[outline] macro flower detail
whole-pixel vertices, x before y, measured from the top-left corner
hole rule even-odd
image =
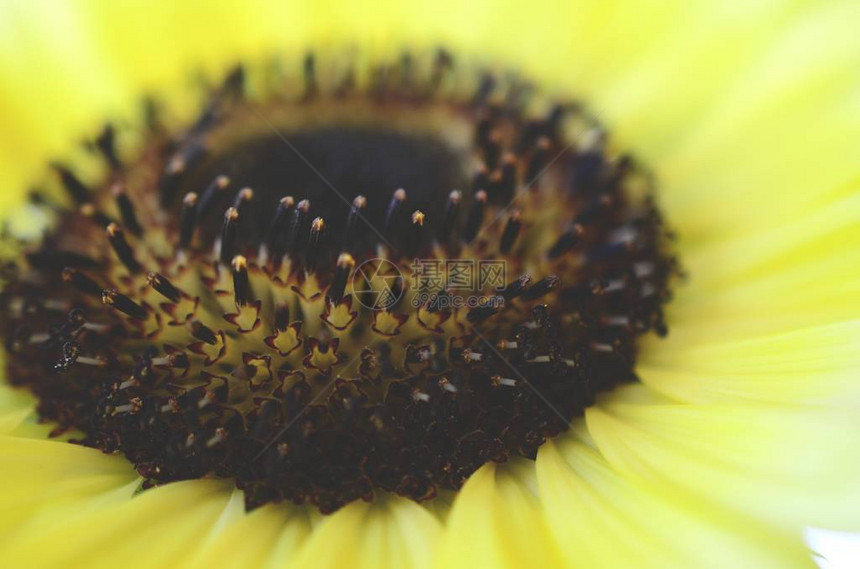
[[[0,5],[0,335],[0,567],[358,569],[687,568],[855,568],[860,524],[860,248],[860,178],[857,165],[860,5],[855,0],[738,2],[594,0],[526,4],[504,1],[297,3],[255,0],[121,2],[10,0]]]
[[[135,157],[119,158],[114,127],[108,124],[92,144],[110,171],[98,184],[87,184],[66,164],[53,165],[69,199],[44,205],[58,220],[39,245],[22,244],[24,260],[11,267],[3,295],[3,328],[9,351],[9,377],[38,395],[41,417],[58,422],[56,433],[78,428],[82,444],[126,455],[149,485],[208,476],[234,478],[252,508],[270,501],[312,502],[326,513],[381,489],[423,502],[442,489],[457,489],[483,463],[520,455],[533,458],[539,446],[592,403],[597,393],[635,379],[636,337],[650,330],[666,334],[662,309],[676,266],[648,178],[630,157],[608,154],[603,130],[574,103],[553,103],[543,115],[527,112],[536,97],[521,80],[502,81],[490,73],[455,77],[453,56],[441,49],[426,66],[411,56],[372,67],[369,86],[354,87],[354,68],[321,87],[314,54],[305,57],[301,95],[257,94],[255,101],[245,96],[245,67],[237,67],[214,91],[197,119],[183,128],[167,125],[151,106],[147,130]],[[406,284],[401,276],[416,259],[448,260],[501,262],[510,279],[493,287],[475,285],[498,303],[453,309],[440,303],[457,290],[452,281]],[[396,276],[360,282],[352,277],[356,266],[370,259],[385,263]],[[363,291],[383,294],[385,304],[354,302]]]

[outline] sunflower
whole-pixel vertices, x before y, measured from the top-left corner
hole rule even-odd
[[[587,567],[813,567],[813,554],[803,541],[808,527],[860,531],[860,413],[856,146],[860,8],[856,2],[645,3],[596,1],[556,5],[472,4],[283,6],[278,3],[8,3],[0,20],[5,225],[0,324],[6,349],[0,397],[0,559],[4,566]],[[503,280],[456,292],[447,261],[470,261],[506,269]],[[444,286],[410,275],[441,264]]]

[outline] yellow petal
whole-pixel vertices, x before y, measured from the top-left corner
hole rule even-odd
[[[812,3],[799,14],[797,19],[777,40],[769,43],[763,57],[738,70],[738,81],[723,93],[722,100],[703,118],[703,124],[690,129],[690,140],[679,140],[676,152],[659,159],[661,179],[665,182],[665,195],[682,232],[694,240],[724,234],[729,228],[734,235],[751,234],[802,214],[806,209],[837,191],[859,175],[852,151],[860,121],[856,95],[860,79],[854,71],[860,63],[860,42],[854,24],[860,16],[860,6],[855,1]]]
[[[520,459],[504,465],[487,464],[470,477],[457,497],[447,521],[436,564],[438,568],[507,567],[511,568],[530,567],[557,567],[560,557],[555,544],[548,540],[547,527],[537,499],[533,462]]]
[[[642,405],[614,404],[609,399],[585,412],[588,428],[602,454],[622,474],[654,484],[669,496],[692,496],[714,507],[730,508],[771,524],[795,529],[807,525],[845,529],[860,529],[860,514],[855,506],[860,498],[860,449],[854,442],[860,434],[860,423],[855,412],[824,408],[752,405],[744,406],[714,405]]]
[[[439,521],[426,509],[412,501],[394,496],[381,496],[373,503],[353,502],[322,520],[301,550],[296,561],[296,567],[332,568],[393,569],[426,568],[431,566],[434,547],[440,529]]]
[[[699,404],[753,401],[806,405],[829,405],[857,409],[860,405],[860,350],[860,319],[832,325],[803,329],[749,340],[716,342],[674,350],[666,349],[644,350],[645,360],[636,370],[646,384],[678,400]]]
[[[129,497],[139,478],[127,461],[119,457],[104,455],[99,451],[63,442],[0,436],[0,502],[3,506],[0,516],[0,534],[5,542],[14,540],[17,535],[40,530],[40,520],[53,518],[61,519],[68,514],[115,499],[117,489],[123,489]]]
[[[78,503],[80,510],[62,517],[46,517],[27,531],[19,533],[16,540],[8,545],[4,553],[6,566],[37,567],[139,567],[180,566],[192,556],[199,545],[219,522],[219,517],[230,502],[232,484],[224,481],[197,480],[170,484],[143,492],[133,498],[127,497],[98,507],[85,501]]]
[[[311,532],[311,517],[315,515],[308,507],[297,507],[289,505],[264,506],[249,513],[245,513],[243,493],[235,489],[230,501],[209,536],[193,546],[197,553],[188,566],[202,569],[211,567],[230,568],[256,567],[273,569],[291,566],[301,546]]]
[[[814,567],[810,556],[803,546],[799,530],[793,534],[776,532],[747,518],[733,516],[712,504],[698,503],[677,495],[657,493],[615,471],[597,452],[570,436],[565,435],[542,446],[538,453],[537,470],[540,491],[550,533],[560,546],[566,567],[651,567],[655,568],[678,567],[754,567],[761,568]]]

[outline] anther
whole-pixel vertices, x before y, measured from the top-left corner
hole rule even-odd
[[[219,193],[227,189],[231,180],[227,176],[219,175],[207,186],[198,202],[198,217],[201,217],[207,213],[217,193]]]
[[[580,241],[580,239],[584,232],[582,225],[578,224],[574,224],[562,234],[549,250],[548,255],[550,259],[555,259],[575,247]]]
[[[334,303],[338,303],[343,297],[346,285],[350,275],[355,265],[355,260],[350,254],[345,252],[340,254],[337,260],[336,267],[333,279],[328,291],[328,295]]]
[[[499,294],[505,301],[509,301],[518,297],[524,293],[532,279],[531,275],[522,275],[507,285]]]
[[[473,195],[473,201],[466,223],[463,236],[466,243],[471,242],[478,234],[481,228],[484,216],[484,212],[487,200],[487,194],[485,190],[480,190]]]
[[[520,211],[514,211],[509,218],[503,231],[499,246],[500,253],[505,254],[509,253],[513,246],[520,232],[522,225]]]
[[[363,211],[367,204],[366,198],[361,195],[357,195],[353,200],[349,211],[344,229],[344,237],[342,245],[342,249],[348,251],[356,251],[359,224],[362,220]]]
[[[101,286],[88,276],[75,269],[67,266],[62,273],[63,281],[71,284],[80,291],[93,296],[101,296],[103,290]]]
[[[133,205],[122,184],[117,183],[112,188],[112,192],[118,208],[123,225],[133,234],[138,237],[142,235],[143,231],[137,219]]]
[[[541,137],[537,142],[536,148],[532,155],[527,168],[526,181],[527,185],[536,185],[540,176],[549,163],[550,158],[551,142],[549,138],[545,137]]]
[[[210,345],[216,345],[218,340],[216,333],[198,320],[192,320],[187,325],[190,333],[193,337]]]
[[[286,233],[289,227],[291,214],[296,202],[292,196],[285,196],[280,200],[272,221],[268,229],[265,242],[268,252],[272,259],[276,260],[283,256],[285,252],[284,247],[284,242],[286,238]]]
[[[416,210],[411,217],[411,223],[406,240],[406,252],[407,256],[414,256],[418,254],[421,248],[423,238],[424,230],[425,214],[419,210]]]
[[[181,251],[187,249],[190,244],[193,237],[197,222],[197,215],[198,197],[196,193],[190,192],[184,198],[180,215],[179,232],[180,234],[178,247]]]
[[[395,191],[386,211],[384,226],[384,235],[392,241],[396,239],[398,230],[401,228],[404,212],[404,203],[406,199],[406,191],[402,188]]]
[[[234,291],[234,299],[237,306],[246,306],[252,299],[252,293],[250,285],[247,267],[247,261],[244,256],[238,255],[232,259],[232,271]]]
[[[54,164],[53,167],[59,176],[62,184],[70,196],[76,203],[81,204],[88,202],[91,196],[91,191],[71,170],[60,164]]]
[[[310,235],[308,242],[308,246],[305,255],[305,267],[309,272],[313,272],[321,265],[321,261],[325,228],[325,223],[322,217],[317,217],[312,221]]]
[[[307,200],[301,200],[294,208],[286,242],[286,248],[287,252],[291,257],[296,258],[304,247],[307,231],[306,227],[308,215],[310,208],[310,202]]]
[[[116,151],[116,132],[112,124],[108,123],[104,127],[101,133],[94,142],[98,149],[107,160],[111,168],[115,170],[122,166]]]
[[[494,201],[502,203],[508,203],[513,197],[516,189],[517,175],[517,163],[515,155],[507,151],[503,156],[501,167],[491,176],[490,185],[492,197]]]
[[[525,291],[521,297],[525,300],[534,300],[547,294],[558,286],[560,279],[555,275],[549,275],[536,283]]]
[[[229,266],[235,253],[238,230],[239,214],[235,208],[231,207],[226,210],[220,236],[220,253],[219,258],[222,264]]]
[[[439,242],[446,245],[451,239],[453,231],[457,224],[459,216],[461,200],[461,192],[457,190],[452,190],[449,194],[442,222],[439,227],[438,236]]]
[[[111,306],[130,317],[139,320],[145,320],[148,316],[147,310],[126,296],[120,293],[115,289],[105,289],[102,293],[102,302],[106,305]]]
[[[117,256],[126,267],[131,274],[136,274],[142,271],[142,267],[135,258],[131,248],[128,243],[122,230],[116,223],[112,223],[107,226],[106,233],[109,241],[113,248]]]
[[[149,272],[147,275],[147,283],[159,293],[173,303],[178,303],[182,299],[183,293],[168,280],[167,278],[160,274],[153,272]]]
[[[247,209],[254,197],[254,191],[250,188],[247,187],[240,190],[235,197],[233,204],[233,206],[243,218],[247,215]]]

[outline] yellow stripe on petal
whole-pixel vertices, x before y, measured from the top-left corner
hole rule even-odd
[[[379,496],[374,503],[353,502],[329,516],[323,518],[299,553],[294,566],[302,568],[337,569],[348,567],[352,569],[422,569],[430,567],[435,545],[440,529],[439,521],[426,509],[412,501],[398,496]]]
[[[547,527],[539,506],[533,462],[519,459],[509,464],[486,464],[468,479],[454,503],[440,546],[436,566],[441,569],[485,567],[489,568],[558,567],[560,558],[555,546],[548,538]]]
[[[826,326],[809,328],[750,340],[722,342],[676,350],[666,349],[644,350],[644,362],[637,367],[637,373],[647,385],[678,400],[699,404],[753,401],[805,405],[825,405],[860,408],[860,320]]]
[[[39,567],[140,568],[172,566],[180,566],[192,556],[199,545],[212,530],[231,498],[230,482],[209,480],[196,480],[169,484],[143,492],[133,498],[129,498],[97,508],[88,506],[85,501],[80,504],[81,512],[60,518],[44,519],[39,525],[19,534],[4,552],[5,566],[35,568]]]
[[[126,497],[130,496],[138,477],[129,463],[121,457],[103,455],[100,451],[63,442],[0,436],[0,503],[4,504],[0,512],[0,541],[10,542],[27,533],[40,531],[42,519],[62,519],[68,515],[115,498],[117,490],[124,490]],[[3,567],[14,565],[0,563]]]
[[[860,434],[860,422],[855,413],[826,409],[754,406],[656,405],[652,406],[612,404],[611,400],[585,412],[588,428],[602,454],[621,473],[653,484],[668,495],[693,496],[714,508],[726,507],[778,526],[797,528],[807,525],[844,529],[860,529],[860,514],[856,507],[860,500],[860,448],[856,443]]]
[[[709,568],[748,567],[765,568],[814,567],[810,555],[803,546],[799,530],[794,534],[775,532],[752,520],[730,515],[714,505],[692,502],[674,494],[659,494],[615,471],[597,452],[569,435],[544,444],[538,452],[537,475],[549,531],[564,553],[564,567],[589,568]]]
[[[195,545],[194,549],[198,552],[189,566],[194,568],[209,569],[216,567],[225,569],[250,567],[273,569],[291,566],[301,546],[311,532],[310,516],[315,515],[306,508],[287,505],[265,506],[248,513],[245,512],[244,497],[241,491],[235,489],[231,499],[208,538]]]

